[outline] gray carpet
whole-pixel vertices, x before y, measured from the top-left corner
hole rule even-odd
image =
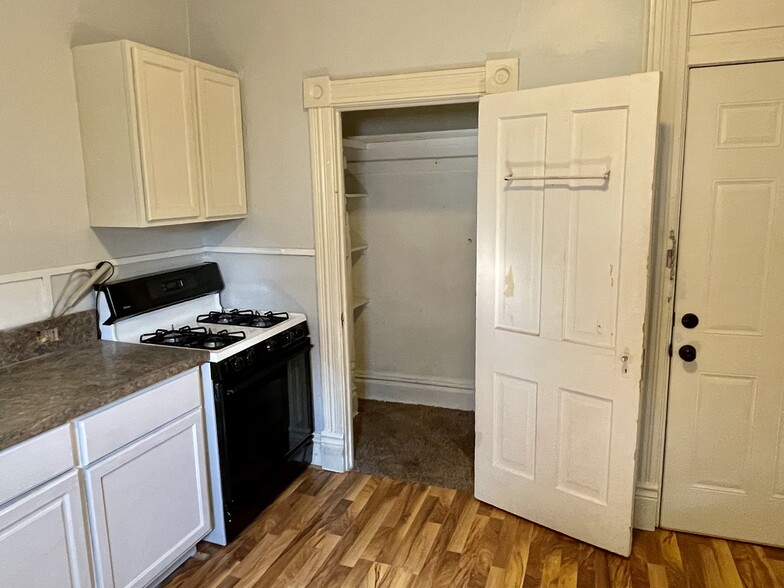
[[[474,412],[425,406],[359,399],[358,415],[354,419],[355,471],[407,481],[458,489],[473,492],[474,460]]]

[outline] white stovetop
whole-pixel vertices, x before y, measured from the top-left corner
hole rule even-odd
[[[196,316],[222,310],[218,294],[213,294],[155,311],[121,320],[112,325],[102,325],[108,315],[108,309],[103,298],[99,295],[99,321],[102,339],[139,344],[141,335],[153,332],[157,329],[181,328],[185,326],[196,327],[205,327],[215,332],[226,329],[230,332],[244,332],[245,339],[221,349],[209,352],[209,361],[214,362],[220,361],[306,320],[305,314],[289,313],[289,319],[268,328],[255,328],[201,323],[197,323]],[[197,351],[189,348],[182,348],[187,351]]]

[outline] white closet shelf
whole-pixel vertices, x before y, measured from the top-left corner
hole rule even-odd
[[[357,310],[366,306],[369,302],[369,298],[361,297],[354,297],[352,302],[353,310]]]
[[[355,244],[357,245],[352,245],[351,250],[352,254],[354,254],[366,251],[368,249],[368,245],[366,244]]]
[[[363,198],[368,196],[368,194],[364,193],[346,193],[345,196],[348,200],[349,199]]]

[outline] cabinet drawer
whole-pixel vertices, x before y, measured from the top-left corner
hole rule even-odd
[[[76,425],[79,439],[79,460],[82,465],[87,465],[99,459],[201,405],[201,381],[198,369],[194,368],[185,373],[148,388],[122,401],[108,406],[77,421]]]
[[[66,424],[6,449],[0,453],[0,505],[20,495],[74,467],[75,459],[70,430],[70,424]]]

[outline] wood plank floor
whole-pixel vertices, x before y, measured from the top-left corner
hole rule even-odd
[[[355,473],[337,474],[310,468],[230,546],[222,548],[202,542],[198,554],[183,565],[166,585],[170,588],[264,586],[298,587],[347,586],[442,586],[452,588],[467,586],[532,586],[735,587],[784,588],[784,550],[665,531],[635,532],[633,554],[628,560],[599,550],[474,500],[470,493]]]

